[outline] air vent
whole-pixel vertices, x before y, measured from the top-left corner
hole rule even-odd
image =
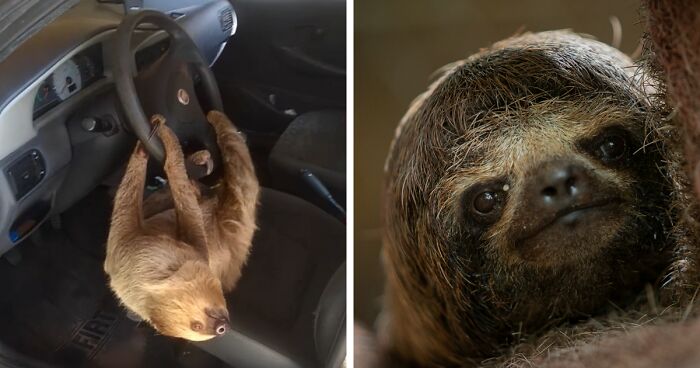
[[[232,9],[230,8],[223,8],[219,13],[219,18],[222,31],[229,33],[232,31],[233,23],[233,18]]]

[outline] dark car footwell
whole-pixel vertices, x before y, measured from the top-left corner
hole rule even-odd
[[[225,367],[221,361],[185,341],[159,335],[148,325],[130,320],[109,289],[102,265],[106,235],[108,231],[111,200],[106,189],[98,189],[60,217],[60,222],[47,223],[30,239],[18,246],[22,258],[15,266],[3,259],[0,264],[0,340],[22,354],[63,367]]]

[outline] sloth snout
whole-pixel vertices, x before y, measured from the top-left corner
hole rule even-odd
[[[219,321],[217,324],[215,331],[217,335],[222,335],[227,332],[230,328],[227,322],[225,321]]]
[[[222,335],[227,332],[230,328],[230,324],[228,315],[228,311],[224,309],[208,309],[207,314],[210,320],[211,331],[212,331],[217,335]]]
[[[576,164],[566,161],[556,161],[543,166],[535,181],[538,187],[532,195],[538,196],[537,202],[541,206],[550,210],[555,211],[565,208],[574,204],[581,199],[590,195],[591,179],[586,170],[582,167]]]
[[[553,225],[564,225],[551,236],[557,239],[564,234],[558,232],[563,231],[567,234],[572,228],[592,223],[583,219],[599,219],[601,214],[613,209],[623,201],[617,192],[593,172],[575,160],[558,159],[546,162],[534,170],[533,174],[525,179],[522,197],[524,204],[514,219],[515,228],[519,232],[517,236],[522,240],[531,238]]]

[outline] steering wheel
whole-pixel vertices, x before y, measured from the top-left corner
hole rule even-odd
[[[151,9],[126,15],[116,32],[114,45],[116,58],[113,69],[113,74],[119,99],[122,105],[127,122],[150,155],[161,163],[164,161],[164,150],[160,139],[152,133],[153,129],[149,117],[158,114],[164,116],[168,125],[179,138],[184,150],[208,149],[216,167],[221,161],[215,134],[207,120],[203,105],[210,109],[223,110],[223,104],[215,78],[207,63],[200,53],[196,45],[182,27],[167,15]],[[137,72],[132,43],[132,38],[138,26],[148,22],[169,34],[169,46],[166,52],[154,62]],[[200,101],[197,96],[197,90],[206,98]],[[195,77],[201,80],[196,92]]]

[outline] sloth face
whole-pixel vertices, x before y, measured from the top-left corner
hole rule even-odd
[[[229,315],[219,280],[213,276],[205,262],[187,262],[172,276],[175,282],[164,282],[151,297],[151,307],[148,319],[155,329],[165,335],[182,338],[193,341],[204,341],[226,333],[230,328]]]
[[[662,159],[661,148],[644,126],[659,113],[648,98],[651,87],[640,79],[631,60],[614,48],[562,30],[513,37],[444,68],[442,76],[414,101],[398,128],[385,165],[383,260],[387,276],[385,303],[387,311],[386,336],[395,351],[430,366],[440,357],[486,356],[513,339],[514,331],[525,333],[543,330],[563,319],[595,315],[612,302],[618,306],[628,305],[647,283],[657,282],[671,259],[666,248],[671,214],[669,184],[665,178],[666,163]],[[431,336],[430,346],[419,336]]]
[[[500,134],[492,134],[479,142],[479,150],[488,156],[447,176],[443,182],[447,184],[443,189],[452,191],[444,197],[457,199],[455,212],[469,234],[482,240],[483,251],[499,263],[509,266],[557,267],[585,261],[626,242],[625,232],[635,227],[644,216],[651,195],[658,197],[659,193],[647,194],[661,179],[651,156],[642,148],[644,122],[612,106],[594,114],[572,107],[567,111],[553,113],[530,111],[536,118],[523,121],[519,117],[492,116],[501,123]]]

